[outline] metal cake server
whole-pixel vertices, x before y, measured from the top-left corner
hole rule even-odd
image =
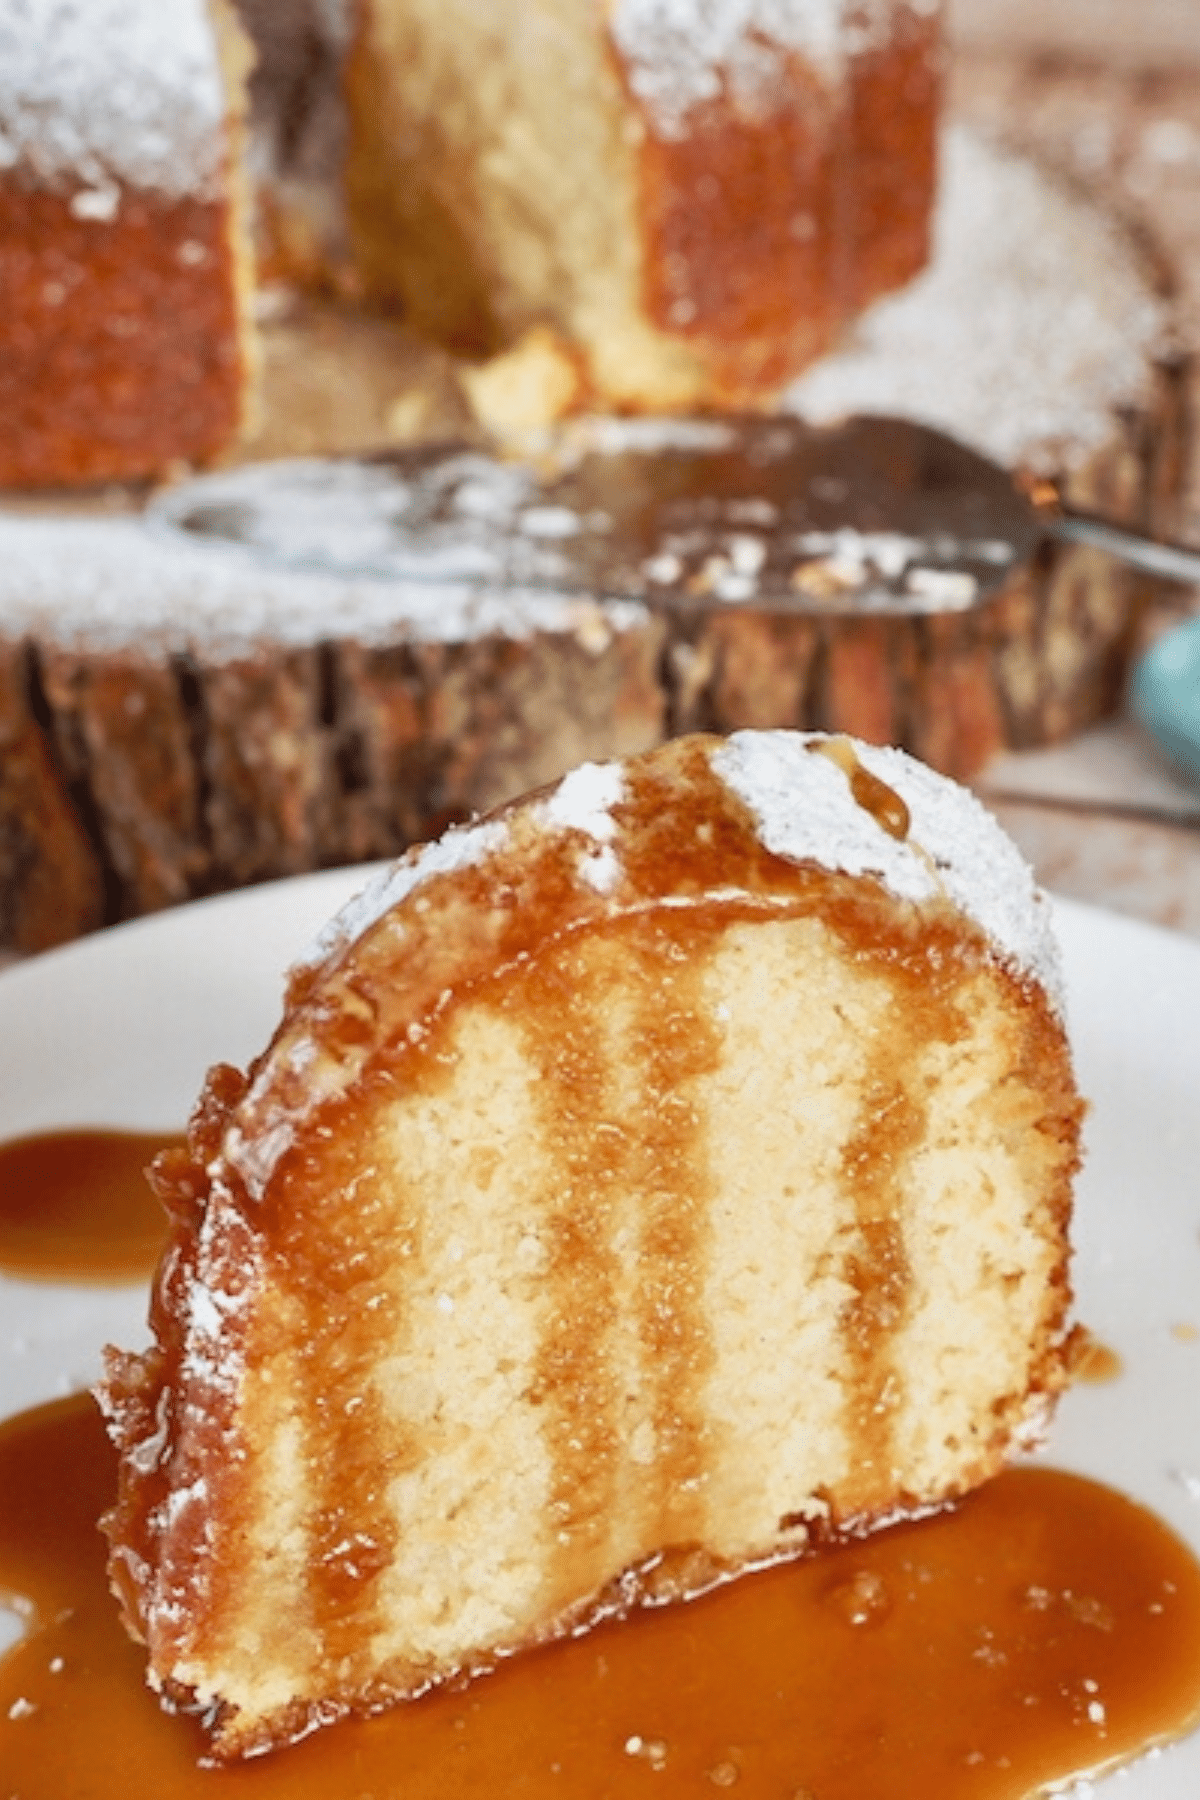
[[[864,415],[821,429],[786,416],[741,414],[690,419],[583,420],[564,429],[535,460],[509,460],[465,444],[421,447],[360,459],[299,460],[258,465],[193,480],[156,498],[150,514],[154,529],[239,548],[275,566],[347,577],[591,594],[601,598],[636,599],[677,612],[716,604],[832,617],[852,614],[917,615],[969,610],[998,592],[1047,537],[1089,544],[1172,581],[1200,582],[1200,551],[1157,542],[1108,520],[1070,510],[1047,482],[1028,495],[999,466],[940,431],[903,419]]]

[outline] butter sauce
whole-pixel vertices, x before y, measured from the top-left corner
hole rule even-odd
[[[194,1722],[165,1715],[144,1685],[142,1651],[125,1637],[108,1591],[97,1521],[115,1492],[115,1457],[89,1399],[80,1395],[0,1425],[0,1591],[30,1617],[29,1635],[0,1662],[0,1759],[9,1791],[25,1800],[122,1793],[134,1767],[146,1791],[173,1800],[227,1788],[290,1800],[454,1796],[638,1794],[649,1779],[664,1800],[731,1786],[748,1797],[803,1793],[817,1800],[877,1800],[882,1792],[1006,1799],[1123,1759],[1185,1730],[1200,1714],[1200,1570],[1184,1546],[1150,1515],[1100,1486],[1045,1470],[1011,1471],[952,1511],[737,1582],[699,1602],[641,1614],[577,1641],[530,1653],[462,1692],[444,1692],[371,1721],[345,1723],[287,1751],[218,1774],[199,1767],[203,1741]],[[163,1139],[78,1131],[0,1147],[5,1240],[39,1238],[36,1271],[47,1276],[135,1273],[151,1259],[162,1231],[140,1172]]]
[[[864,766],[859,759],[852,740],[842,734],[812,741],[809,748],[818,754],[822,754],[847,776],[854,801],[873,817],[878,825],[892,837],[901,842],[905,841],[910,833],[911,817],[907,804],[895,791]]]
[[[152,1273],[167,1237],[167,1216],[145,1180],[145,1170],[158,1151],[184,1143],[181,1136],[97,1130],[72,1130],[31,1135],[0,1144],[0,1271],[28,1279],[114,1283],[144,1279]]]
[[[1123,1363],[1119,1353],[1098,1339],[1083,1327],[1074,1332],[1069,1354],[1070,1375],[1074,1382],[1095,1385],[1115,1381],[1123,1372]]]
[[[1185,1730],[1200,1717],[1200,1565],[1154,1516],[1101,1485],[1032,1467],[1009,1471],[950,1511],[742,1579],[698,1601],[655,1610],[514,1660],[462,1691],[445,1691],[368,1721],[339,1724],[290,1749],[218,1772],[198,1767],[202,1739],[194,1722],[165,1715],[143,1683],[143,1654],[123,1634],[105,1580],[103,1542],[94,1524],[115,1488],[115,1458],[89,1397],[77,1395],[0,1424],[0,1590],[29,1614],[29,1633],[0,1663],[0,1759],[5,1793],[26,1800],[125,1800],[131,1789],[166,1800],[243,1794],[282,1800],[565,1800],[647,1794],[670,1800],[731,1788],[746,1799],[867,1800],[918,1793],[925,1800],[1010,1800],[1128,1758]]]

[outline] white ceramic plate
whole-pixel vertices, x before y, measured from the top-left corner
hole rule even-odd
[[[1200,943],[1061,901],[1058,908],[1080,1082],[1094,1104],[1088,1127],[1089,1157],[1078,1196],[1075,1275],[1080,1315],[1125,1364],[1119,1380],[1070,1392],[1059,1412],[1049,1454],[1051,1461],[1112,1483],[1152,1507],[1200,1550],[1200,1344],[1187,1331],[1200,1328]],[[283,970],[369,872],[359,868],[273,884],[140,921],[16,967],[0,977],[0,1139],[34,1130],[86,1125],[172,1130],[183,1123],[211,1061],[246,1062],[264,1043],[279,1015]],[[63,1393],[93,1379],[105,1340],[132,1346],[144,1340],[144,1291],[25,1283],[0,1278],[0,1416]],[[1200,1789],[1200,1735],[1112,1778],[1115,1800],[1194,1800]]]

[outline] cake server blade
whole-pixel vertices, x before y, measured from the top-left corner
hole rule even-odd
[[[1152,544],[1111,524],[1067,512],[1047,483],[1031,498],[996,464],[940,431],[905,419],[863,415],[826,428],[781,415],[740,414],[681,419],[578,420],[525,460],[501,457],[467,444],[426,446],[360,459],[309,459],[255,465],[190,482],[159,496],[150,509],[155,529],[234,548],[272,565],[347,578],[457,584],[488,591],[532,590],[642,601],[675,613],[728,605],[824,616],[929,614],[968,610],[1000,591],[1046,535],[1106,537],[1103,548],[1154,558],[1154,572],[1200,581],[1200,554]]]

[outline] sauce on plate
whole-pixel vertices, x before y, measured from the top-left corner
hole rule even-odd
[[[1049,1783],[1108,1766],[1182,1733],[1200,1717],[1200,1565],[1160,1520],[1109,1489],[1071,1475],[1033,1467],[1010,1470],[951,1510],[736,1581],[700,1600],[652,1611],[515,1659],[465,1689],[443,1691],[369,1721],[341,1723],[291,1748],[217,1773],[197,1766],[203,1743],[195,1722],[165,1715],[143,1684],[143,1655],[122,1631],[104,1576],[105,1546],[94,1524],[115,1490],[115,1458],[90,1398],[77,1395],[0,1424],[0,1593],[20,1598],[30,1632],[0,1663],[0,1759],[5,1791],[26,1800],[127,1800],[131,1771],[157,1800],[250,1795],[266,1800],[613,1800],[629,1795],[681,1800],[730,1789],[746,1800],[879,1800],[882,1795],[921,1795],[923,1800],[1017,1800]]]
[[[26,1136],[0,1145],[0,1271],[32,1279],[113,1283],[144,1279],[152,1273],[166,1238],[166,1215],[144,1177],[147,1166],[160,1150],[182,1144],[181,1136],[81,1129]]]
[[[1104,1343],[1085,1328],[1078,1328],[1073,1335],[1070,1347],[1070,1375],[1074,1382],[1092,1385],[1099,1385],[1118,1379],[1123,1372],[1124,1364],[1119,1353]]]
[[[494,1675],[367,1720],[341,1724],[287,1750],[218,1772],[200,1766],[204,1740],[195,1721],[166,1715],[144,1684],[144,1654],[123,1631],[105,1576],[105,1545],[95,1523],[115,1496],[116,1457],[89,1396],[74,1396],[0,1423],[0,1593],[29,1618],[27,1636],[0,1660],[0,1769],[19,1800],[125,1800],[131,1769],[156,1800],[247,1794],[269,1800],[596,1800],[648,1794],[671,1800],[729,1789],[751,1800],[878,1800],[882,1794],[919,1794],[926,1800],[1009,1800],[1121,1761],[1181,1734],[1200,1718],[1200,1565],[1161,1521],[1112,1491],[1072,1475],[1031,1468],[1011,1470],[951,1510],[742,1579],[695,1602],[647,1612],[505,1663]],[[21,1269],[48,1277],[110,1279],[146,1272],[163,1230],[141,1170],[157,1151],[180,1139],[74,1131],[0,1146],[0,1241],[39,1245]]]

